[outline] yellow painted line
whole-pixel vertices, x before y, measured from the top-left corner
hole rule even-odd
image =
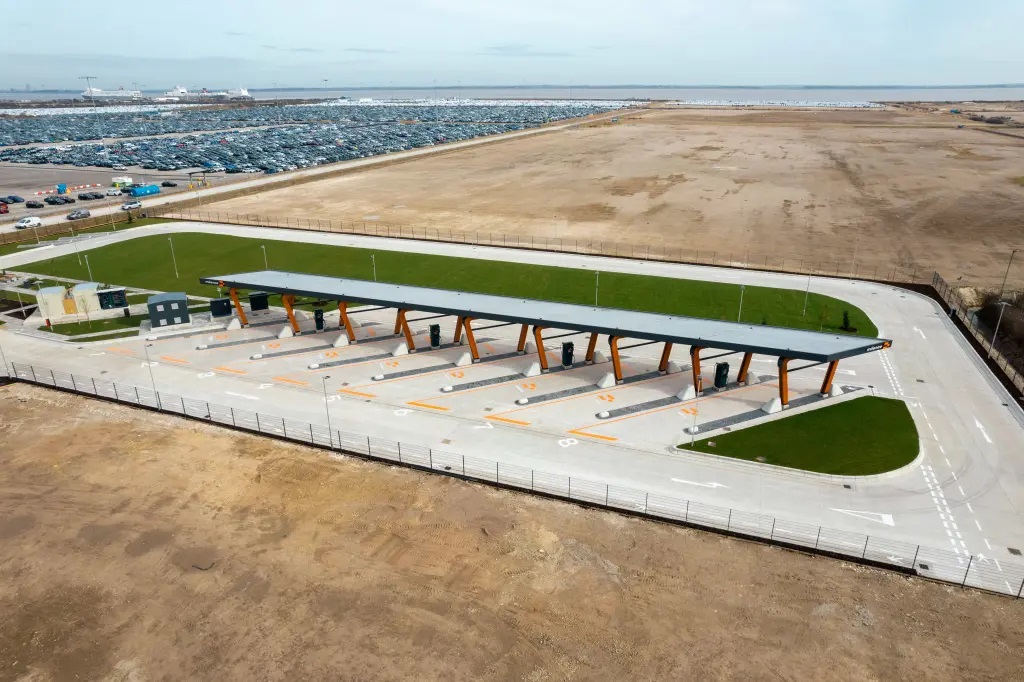
[[[242,375],[247,374],[247,372],[240,370],[224,367],[214,367],[213,369],[216,371],[224,372]]]
[[[436,410],[441,411],[450,411],[450,408],[438,406],[433,405],[417,401],[408,401],[406,404],[414,406]]]
[[[529,426],[531,422],[527,422],[513,419],[496,416],[486,416],[485,419],[493,420],[507,423],[525,426]]]
[[[310,385],[306,382],[291,379],[284,377],[274,377],[273,380],[279,382],[292,384],[294,385],[307,386]]]
[[[618,438],[607,436],[587,433],[579,430],[569,430],[568,433],[579,436],[590,438],[598,439],[606,441],[614,442],[618,440]]]
[[[376,395],[357,391],[349,389],[340,389],[337,393],[342,393],[359,396],[361,397],[374,398],[376,397]]]
[[[162,360],[175,363],[184,364],[192,364],[188,361],[183,359],[165,355],[164,356],[160,356]]]

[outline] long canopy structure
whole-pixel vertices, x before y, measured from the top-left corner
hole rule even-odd
[[[405,316],[406,311],[422,311],[458,317],[456,339],[466,332],[474,359],[478,359],[471,324],[476,318],[523,325],[519,346],[520,353],[525,348],[527,328],[533,326],[542,368],[548,368],[542,342],[542,330],[549,328],[591,333],[587,361],[592,360],[598,334],[608,334],[616,381],[622,380],[617,341],[627,338],[666,344],[659,369],[665,370],[672,344],[685,344],[691,347],[695,387],[700,388],[699,352],[706,348],[744,352],[739,379],[744,381],[753,353],[779,357],[780,383],[784,385],[788,361],[796,359],[830,364],[822,392],[830,386],[839,360],[889,347],[892,340],[872,338],[582,305],[298,273],[267,270],[254,272],[203,277],[201,283],[228,287],[242,323],[247,324],[236,290],[257,290],[281,294],[293,328],[299,332],[292,309],[295,294],[339,301],[342,323],[352,342],[356,341],[347,317],[346,305],[350,303],[368,304],[398,309],[395,333],[405,333],[410,349],[414,349]],[[783,405],[788,402],[788,396],[782,388]]]

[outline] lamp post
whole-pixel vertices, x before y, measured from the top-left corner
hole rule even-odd
[[[741,321],[742,314],[743,298],[745,289],[745,285],[741,285],[739,304],[739,311],[737,319],[737,323]]]
[[[171,237],[168,237],[172,259],[172,261],[174,268],[176,280],[179,276],[178,269],[176,263],[176,258],[173,246],[173,242]]]
[[[155,382],[155,377],[152,368],[153,363],[150,360],[148,352],[148,348],[153,344],[146,343],[144,346],[144,350],[147,366],[151,380],[151,385],[156,401],[158,410],[162,410],[162,406]]]
[[[599,285],[599,270],[595,274],[595,307],[599,306],[598,305]]]
[[[1014,257],[1017,252],[1023,250],[1020,248],[1012,249],[1009,259],[1007,267],[1001,286],[999,294],[999,298],[1002,299],[1004,292],[1007,279]]]
[[[261,249],[263,254],[265,266],[265,270],[269,270],[267,255],[265,247],[265,245],[261,245]]]
[[[90,282],[94,281],[94,279],[91,271],[91,267],[89,263],[88,254],[85,254],[84,257]]]
[[[805,293],[805,298],[803,307],[802,316],[805,316],[807,308],[809,296],[809,290],[811,282],[811,278],[809,274],[807,280],[807,285]]]
[[[994,351],[994,347],[1005,309],[1009,303],[1005,301],[1000,301],[997,303],[1001,306],[1000,311],[990,347],[988,357],[991,358]]]
[[[377,275],[375,261],[375,254],[371,254],[371,262],[373,270],[373,278],[376,283],[377,280]]]
[[[330,377],[329,374],[322,377],[322,381],[325,405],[325,413],[326,413],[328,429],[329,433],[330,447],[333,448],[333,435],[330,418],[328,395],[327,393],[326,382]]]

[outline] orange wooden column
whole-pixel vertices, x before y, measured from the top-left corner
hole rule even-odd
[[[295,296],[292,294],[282,294],[282,303],[286,310],[288,318],[294,334],[299,335],[301,332],[294,313],[294,306]]]
[[[610,351],[616,385],[622,383],[623,377],[620,354],[619,355],[618,342],[621,337],[611,336],[609,338]]]
[[[528,334],[529,326],[528,324],[521,325],[521,330],[518,342],[517,349],[518,354],[524,354]]]
[[[411,353],[416,350],[412,334],[407,321],[406,316],[407,311],[404,309],[399,309],[396,316],[396,334],[400,333],[404,334],[408,351]]]
[[[692,369],[693,386],[696,393],[700,394],[702,391],[702,375],[700,363],[700,354],[702,347],[696,346],[692,346],[690,350]]]
[[[464,322],[462,317],[457,317],[457,321],[453,340],[453,344],[457,345],[461,345],[461,338],[463,330]]]
[[[839,361],[837,360],[832,360],[829,364],[826,374],[822,383],[820,393],[827,394],[830,392],[837,369]]]
[[[668,369],[668,365],[673,346],[674,344],[666,342],[660,360],[658,369],[660,373],[666,373]]]
[[[737,382],[741,384],[745,382],[747,378],[753,354],[752,352],[745,353],[738,372],[737,378]]]
[[[780,357],[778,361],[779,375],[779,390],[780,400],[783,407],[787,407],[789,403],[788,382],[788,364],[791,359]]]
[[[594,361],[594,356],[599,335],[596,333],[591,333],[585,358],[586,364],[592,364]]]
[[[248,322],[243,308],[240,302],[237,289],[232,287],[229,291],[229,296],[232,301],[236,311],[236,313],[243,327],[248,326]]]
[[[469,343],[471,355],[474,362],[478,362],[480,358],[473,330],[471,324],[474,318],[466,317],[461,320]]]
[[[340,316],[340,327],[345,330],[350,343],[355,343],[356,339],[353,328],[347,313],[347,302],[343,301],[338,301],[338,308]]]
[[[544,346],[542,334],[544,327],[538,326],[534,326],[533,331],[535,343],[537,350],[541,371],[546,373],[549,369],[548,362]]]

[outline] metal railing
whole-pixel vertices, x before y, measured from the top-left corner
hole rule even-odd
[[[1024,369],[1007,359],[999,349],[1001,344],[999,340],[988,335],[992,332],[984,332],[976,323],[975,319],[969,314],[969,307],[959,293],[953,288],[936,272],[932,278],[932,286],[938,293],[949,307],[948,312],[958,318],[980,346],[985,356],[991,360],[1005,375],[1010,382],[1020,391],[1024,394]]]
[[[14,362],[3,373],[15,380],[95,397],[318,447],[323,449],[538,494],[653,519],[685,525],[888,568],[944,582],[1020,598],[1024,588],[1024,565],[1000,562],[994,559],[802,523],[565,475],[339,430],[320,425],[226,406],[131,385]]]
[[[614,257],[663,262],[735,267],[753,270],[836,277],[848,277],[898,283],[929,283],[932,271],[926,268],[888,263],[870,263],[853,260],[828,260],[815,256],[780,255],[776,252],[769,255],[741,251],[701,250],[647,243],[635,244],[607,240],[558,238],[513,234],[483,230],[471,231],[377,222],[332,220],[200,210],[178,206],[165,206],[147,210],[147,216],[246,226],[267,227],[464,244]]]

